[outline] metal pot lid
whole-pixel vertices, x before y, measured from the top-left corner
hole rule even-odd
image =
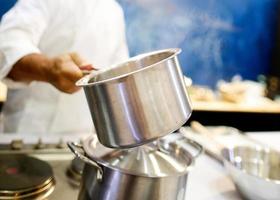
[[[99,164],[114,169],[119,170],[123,173],[134,175],[150,177],[162,177],[186,174],[194,162],[195,158],[202,150],[201,146],[193,141],[190,140],[179,133],[173,133],[156,141],[143,146],[129,149],[113,149],[103,146],[98,140],[96,136],[91,136],[83,142],[83,147],[88,157]]]

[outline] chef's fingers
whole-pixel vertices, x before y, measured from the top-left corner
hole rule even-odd
[[[71,52],[73,53],[69,53],[69,54],[71,58],[78,67],[84,66],[88,66],[90,65],[89,62],[88,62],[77,53],[75,52]]]
[[[79,66],[80,70],[90,71],[93,70],[98,70],[96,69],[90,64],[86,65]]]
[[[69,54],[74,63],[78,66],[81,71],[82,71],[83,75],[86,75],[91,73],[91,71],[95,70],[99,70],[96,68],[92,66],[94,65],[90,64],[77,53],[75,52],[73,52]]]

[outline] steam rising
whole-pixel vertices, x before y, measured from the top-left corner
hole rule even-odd
[[[192,78],[197,83],[214,85],[218,79],[229,78],[237,73],[246,74],[246,70],[252,74],[259,73],[267,60],[259,60],[267,58],[270,45],[272,41],[262,35],[268,35],[272,32],[264,28],[266,23],[272,23],[271,17],[264,17],[275,5],[276,1],[270,0],[265,1],[257,0],[232,1],[230,0],[221,1],[215,0],[153,0],[119,0],[124,7],[127,21],[127,35],[131,56],[144,52],[159,49],[174,47],[179,47],[183,49],[180,59],[184,73]],[[265,55],[257,61],[254,54]],[[259,47],[258,41],[263,40],[264,47]],[[247,48],[251,45],[255,45],[250,47],[250,53]],[[202,77],[201,71],[205,72]],[[250,67],[255,71],[250,70]]]

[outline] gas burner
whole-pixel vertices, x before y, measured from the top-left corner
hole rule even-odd
[[[71,163],[66,172],[66,174],[68,178],[69,183],[74,187],[79,187],[81,181],[82,173],[84,165],[84,162],[80,160],[80,159],[76,157],[71,162]]]
[[[5,154],[0,156],[0,200],[8,200],[12,199],[27,200],[31,199],[36,200],[41,200],[45,199],[52,193],[54,189],[55,183],[53,172],[51,166],[47,163],[41,160],[22,154]]]

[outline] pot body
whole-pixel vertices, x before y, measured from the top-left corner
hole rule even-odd
[[[121,173],[120,171],[111,169],[103,166],[103,176],[102,180],[97,180],[97,168],[89,164],[86,164],[83,173],[82,181],[78,200],[184,200],[186,193],[186,186],[188,174],[187,172],[185,175],[175,176],[155,178],[137,176]]]
[[[76,84],[82,86],[85,92],[93,121],[99,141],[105,146],[113,148],[125,148],[138,146],[151,141],[175,131],[183,125],[191,115],[191,108],[184,81],[177,56],[180,50],[176,49],[169,49],[141,55],[115,67],[107,71],[99,73],[93,77],[89,76],[85,77]]]
[[[173,133],[155,142],[156,144],[150,144],[140,148],[135,148],[127,150],[117,150],[104,147],[97,142],[97,138],[90,137],[81,144],[68,142],[68,146],[76,156],[86,163],[83,172],[79,196],[79,200],[169,200],[184,200],[186,195],[188,173],[190,172],[194,165],[196,159],[203,151],[202,146],[192,140],[185,138],[181,133]]]

